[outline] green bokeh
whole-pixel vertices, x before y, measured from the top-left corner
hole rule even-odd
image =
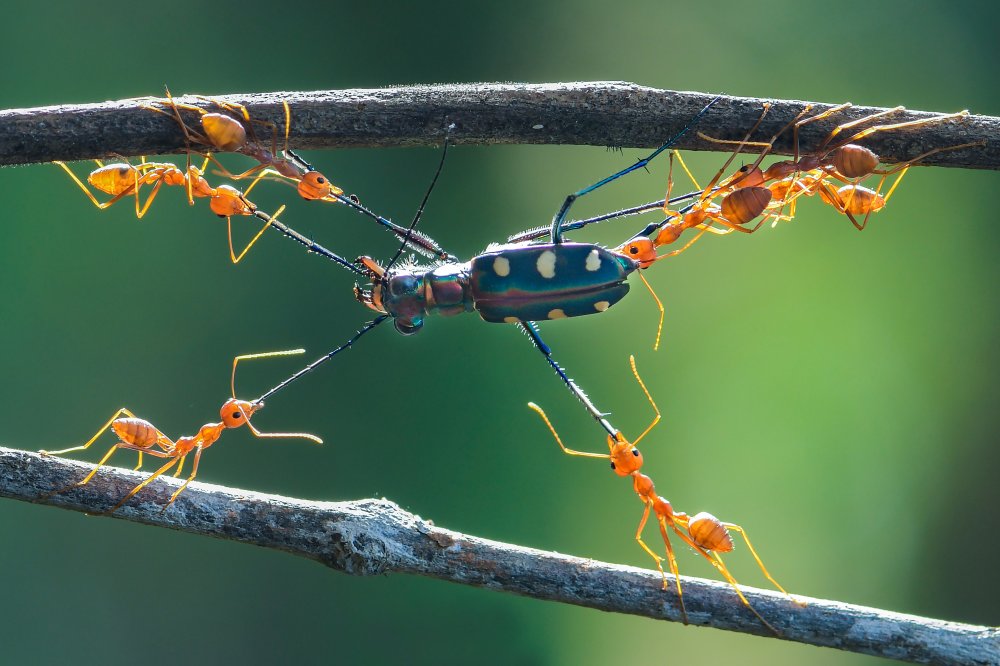
[[[773,573],[793,592],[979,624],[1000,624],[997,571],[998,353],[996,174],[917,168],[863,234],[816,200],[803,202],[796,222],[757,234],[707,241],[648,274],[667,307],[665,345],[652,353],[656,311],[641,287],[608,315],[550,324],[543,332],[571,373],[628,434],[638,434],[651,415],[626,366],[632,352],[667,418],[644,445],[648,471],[678,509],[710,512],[746,526]],[[906,3],[718,3],[680,8],[664,3],[528,3],[336,6],[222,2],[116,5],[58,3],[7,9],[0,72],[0,108],[156,95],[167,82],[175,92],[220,93],[378,86],[419,82],[623,80],[672,89],[999,114],[997,8]],[[219,663],[431,662],[769,664],[872,664],[871,658],[561,606],[416,578],[354,579],[280,553],[9,501],[0,503],[0,663]],[[237,268],[228,263],[224,228],[202,207],[189,209],[178,192],[164,191],[146,219],[136,221],[128,204],[99,212],[51,165],[0,172],[6,220],[1,248],[0,443],[30,449],[64,447],[87,438],[118,406],[126,405],[170,434],[184,434],[216,416],[234,354],[302,346],[317,355],[347,338],[368,316],[351,298],[349,277],[271,235]],[[385,496],[443,526],[505,541],[645,567],[650,563],[631,538],[642,509],[628,485],[599,463],[562,456],[525,402],[540,402],[573,447],[601,450],[602,436],[518,334],[471,317],[430,321],[420,336],[404,339],[385,328],[272,402],[256,421],[263,429],[316,431],[328,443],[264,442],[231,432],[202,461],[203,480],[318,500]],[[633,161],[642,151],[563,147],[455,148],[426,216],[424,229],[462,257],[550,217],[566,194]],[[339,184],[385,215],[408,219],[438,160],[436,150],[337,151],[308,156]],[[343,211],[290,201],[285,220],[348,256],[391,253],[392,239]],[[663,162],[580,203],[579,213],[611,210],[662,195],[666,166]],[[238,381],[251,396],[299,365],[296,359],[247,365]],[[764,585],[752,561],[739,552],[728,560],[740,581]],[[681,552],[682,572],[715,577],[691,552]],[[271,210],[287,192],[278,187],[259,189],[258,203]],[[626,233],[612,225],[585,237],[611,243]],[[711,155],[690,158],[702,178],[719,162]]]

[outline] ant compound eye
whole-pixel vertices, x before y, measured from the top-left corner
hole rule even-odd
[[[631,246],[629,250],[631,254],[635,255],[639,253],[639,249],[635,246]]]
[[[638,457],[640,454],[637,448],[633,448],[631,452],[632,452],[633,456]]]
[[[237,419],[241,418],[242,417],[242,413],[241,412],[237,410],[232,414],[232,418]]]
[[[615,462],[612,461],[610,464],[610,466],[612,470],[616,470],[616,466]]]
[[[317,177],[317,183],[322,184],[326,183],[326,179],[324,177],[320,176],[321,177]]]

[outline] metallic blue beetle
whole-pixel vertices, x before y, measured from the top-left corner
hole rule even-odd
[[[367,271],[372,282],[371,291],[354,288],[357,299],[374,310],[392,317],[397,331],[404,334],[414,334],[422,327],[426,316],[435,313],[446,317],[475,310],[486,322],[511,323],[556,319],[603,312],[623,298],[630,291],[626,278],[640,266],[637,262],[625,256],[593,244],[564,242],[556,244],[524,245],[495,245],[466,263],[445,263],[435,267],[406,267],[383,269],[371,257],[361,257],[359,261]]]

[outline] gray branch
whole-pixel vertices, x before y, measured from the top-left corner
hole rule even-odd
[[[462,144],[573,144],[621,147],[655,147],[679,131],[715,96],[707,93],[666,91],[618,81],[540,84],[475,84],[221,95],[214,98],[246,105],[252,117],[284,128],[283,99],[292,108],[291,147],[302,149],[433,145],[441,143],[447,126],[453,123],[452,142]],[[176,122],[166,115],[149,112],[138,99],[0,111],[0,165],[183,152],[186,144]],[[1000,118],[975,115],[965,119],[876,134],[864,141],[886,162],[900,163],[932,149],[985,140],[986,146],[936,154],[923,162],[930,165],[991,169],[1000,169]],[[774,105],[754,138],[760,140],[768,138],[805,108],[806,102],[725,96],[699,123],[697,129],[715,138],[738,139],[757,121],[764,101]],[[801,139],[804,151],[819,144],[835,126],[885,109],[855,106],[825,121],[804,126]],[[678,147],[693,150],[723,150],[690,132],[678,142]],[[884,122],[898,122],[934,116],[927,112],[907,111],[890,115]],[[784,136],[775,144],[775,154],[792,154],[792,136]],[[213,109],[211,103],[186,95],[177,101]],[[271,132],[263,128],[257,138],[271,142]],[[833,105],[815,103],[816,113]]]
[[[675,592],[663,590],[659,573],[492,541],[438,527],[384,499],[347,502],[313,502],[194,482],[167,511],[160,511],[179,483],[178,479],[157,480],[114,515],[122,519],[281,550],[316,560],[338,571],[356,575],[409,573],[607,611],[680,622]],[[757,610],[778,630],[782,639],[924,664],[984,665],[1000,663],[1000,631],[992,628],[945,622],[831,601],[798,597],[809,604],[802,608],[776,592],[744,587],[744,593]],[[47,497],[45,493],[74,484],[93,467],[81,462],[0,447],[0,496],[92,513],[107,511],[146,475],[117,468],[105,468],[87,486]],[[682,583],[690,623],[763,636],[773,636],[724,583],[683,576]]]

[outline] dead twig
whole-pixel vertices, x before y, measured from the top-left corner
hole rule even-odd
[[[342,572],[358,575],[409,573],[603,610],[673,621],[681,620],[674,592],[663,590],[659,573],[501,543],[440,528],[385,499],[348,502],[313,502],[222,487],[195,482],[167,511],[160,511],[180,481],[168,479],[157,481],[114,515],[118,518],[282,550],[313,559]],[[801,608],[776,592],[742,588],[754,607],[777,628],[782,639],[919,663],[964,666],[1000,664],[1000,633],[997,629],[940,621],[825,600],[802,598],[809,605]],[[87,486],[45,498],[46,492],[75,483],[91,468],[89,464],[0,447],[0,496],[92,513],[107,511],[145,475],[117,468],[105,468]],[[684,597],[690,623],[764,636],[773,636],[739,601],[727,583],[683,577]]]
[[[468,84],[344,90],[219,95],[215,98],[246,105],[254,118],[284,126],[282,100],[288,100],[292,110],[292,147],[302,149],[434,145],[441,142],[448,124],[455,124],[450,140],[457,144],[575,144],[620,147],[655,147],[677,132],[715,95],[705,93],[668,91],[622,82],[579,82],[543,84]],[[185,147],[182,133],[170,117],[145,110],[138,99],[0,111],[0,165],[183,152]],[[923,162],[929,165],[989,169],[1000,169],[1000,118],[974,115],[966,119],[877,134],[864,141],[886,162],[901,162],[932,149],[985,140],[985,147],[935,154]],[[765,140],[802,110],[807,102],[724,96],[696,129],[716,138],[737,139],[758,119],[764,101],[773,105],[755,138]],[[824,122],[803,127],[802,146],[806,151],[827,136],[832,127],[885,109],[854,106]],[[720,150],[720,146],[705,141],[692,132],[679,141],[677,147],[694,150]],[[927,112],[907,111],[890,115],[885,122],[898,122],[931,116]],[[775,154],[791,154],[792,138],[784,135],[775,146]],[[177,101],[211,108],[205,100],[185,95]],[[831,104],[815,103],[815,112],[830,108]]]

